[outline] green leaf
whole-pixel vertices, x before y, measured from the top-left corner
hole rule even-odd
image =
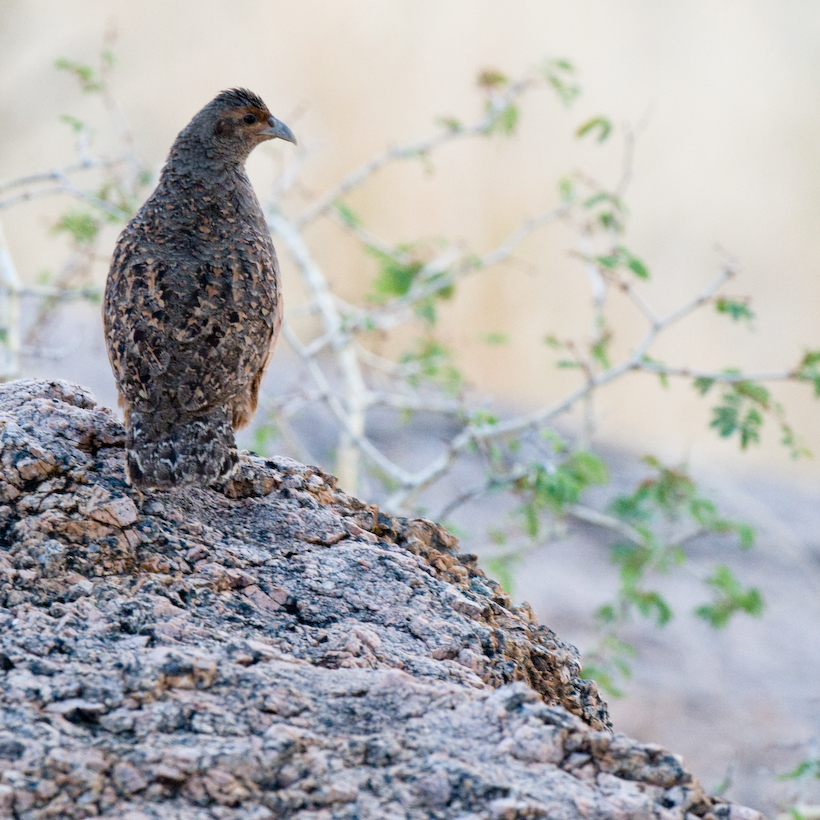
[[[408,382],[412,387],[418,387],[424,380],[437,384],[447,392],[455,395],[460,391],[463,385],[463,377],[459,370],[452,364],[452,352],[446,347],[434,339],[428,338],[417,342],[416,351],[407,352],[402,356],[401,361],[404,365],[412,364],[417,365],[417,369],[406,377]]]
[[[820,780],[820,759],[814,758],[810,758],[800,762],[795,769],[788,773],[777,776],[779,780],[797,780],[809,775],[814,777]]]
[[[624,246],[617,246],[610,254],[593,257],[600,266],[610,270],[615,270],[624,266],[640,279],[649,279],[649,271],[642,261]]]
[[[698,392],[702,395],[705,395],[715,383],[715,379],[712,379],[704,377],[699,377],[694,380],[693,385]]]
[[[575,70],[571,62],[565,59],[547,59],[541,65],[541,74],[556,94],[561,102],[568,106],[580,93],[580,86],[575,82],[573,77]]]
[[[491,558],[487,561],[487,569],[488,575],[498,581],[506,593],[511,596],[514,594],[515,584],[515,569],[522,559],[521,556],[512,553]]]
[[[270,454],[270,446],[273,441],[280,438],[281,434],[277,424],[273,418],[269,418],[268,422],[258,425],[253,432],[253,448],[256,453],[263,456]]]
[[[477,78],[477,84],[484,89],[496,89],[506,87],[509,83],[509,78],[501,72],[495,69],[484,69],[479,74]]]
[[[798,379],[812,382],[815,396],[820,398],[820,350],[807,350],[805,353],[796,370],[796,375]]]
[[[388,299],[406,295],[410,289],[423,265],[421,261],[417,260],[404,264],[399,262],[393,257],[375,248],[368,247],[366,251],[377,259],[380,269],[372,284],[372,289],[369,299],[377,303],[382,303]],[[407,250],[404,246],[400,250]]]
[[[618,267],[622,260],[617,253],[612,255],[602,256],[596,256],[595,259],[601,266],[609,270],[613,270]]]
[[[564,177],[559,180],[558,187],[561,200],[566,203],[572,202],[575,198],[575,186],[571,178],[568,177]]]
[[[506,136],[510,136],[515,133],[519,120],[520,113],[517,107],[513,104],[509,104],[497,114],[486,130],[486,134],[500,134]],[[493,105],[491,101],[487,101],[487,112],[493,110]]]
[[[642,279],[649,279],[649,272],[644,263],[639,258],[629,254],[627,264],[628,268],[637,276]]]
[[[344,223],[353,228],[359,227],[361,224],[361,220],[359,216],[341,200],[337,200],[332,204],[337,213]]]
[[[74,132],[78,133],[82,131],[86,128],[85,124],[77,118],[70,115],[65,114],[60,116],[60,121],[67,123],[71,127]]]
[[[457,118],[453,117],[444,116],[436,119],[436,123],[442,126],[453,133],[457,133],[463,130],[463,125]]]
[[[756,532],[753,526],[740,522],[734,522],[734,527],[739,537],[741,548],[748,549],[752,547],[756,538]]]
[[[627,598],[634,603],[640,614],[647,618],[654,618],[656,625],[661,627],[667,624],[673,618],[673,612],[663,597],[658,593],[654,591],[642,591],[635,589],[631,589],[627,594]]]
[[[98,235],[100,228],[100,220],[88,212],[75,209],[70,209],[62,215],[52,228],[53,233],[67,232],[78,245],[89,245]]]
[[[669,386],[669,380],[668,375],[664,372],[660,371],[655,374],[658,376],[661,386],[666,390]],[[642,359],[645,363],[663,366],[663,362],[652,358],[645,354]]]
[[[760,442],[760,432],[764,419],[760,409],[769,410],[769,393],[767,389],[751,382],[735,382],[723,394],[723,404],[713,408],[713,418],[709,426],[715,429],[721,437],[727,438],[738,432],[741,449],[746,449],[750,444]]]
[[[576,131],[576,137],[581,138],[594,131],[598,131],[597,140],[600,143],[604,142],[610,135],[612,130],[612,123],[608,118],[601,116],[596,116],[582,124]]]
[[[547,512],[557,515],[562,515],[566,506],[578,503],[583,493],[592,485],[608,483],[609,475],[607,465],[596,455],[586,451],[576,451],[557,464],[546,465],[539,462],[531,463],[528,472],[515,483],[514,491],[525,499],[517,510],[524,518],[524,529],[531,538],[536,538],[540,532],[539,514]]]
[[[494,425],[498,423],[499,419],[495,414],[483,409],[479,409],[469,416],[469,422],[473,427],[477,427],[487,425]]]
[[[498,332],[496,333],[484,333],[480,335],[483,342],[489,345],[501,345],[508,344],[510,340],[509,334]]]
[[[585,664],[580,673],[582,678],[595,681],[600,689],[609,696],[615,698],[620,698],[624,696],[624,691],[615,684],[613,674],[600,665],[592,664]]]
[[[76,77],[80,84],[82,91],[89,93],[99,92],[104,90],[104,84],[101,78],[99,78],[93,68],[85,64],[65,58],[59,58],[54,62],[57,69],[66,71],[72,74]]]
[[[764,606],[762,595],[757,588],[743,589],[728,567],[720,564],[707,582],[713,589],[715,593],[715,599],[713,603],[700,606],[695,610],[695,614],[715,629],[725,627],[733,615],[740,611],[753,616],[761,616]]]
[[[590,209],[603,202],[611,202],[611,195],[606,192],[601,191],[584,201],[583,206],[586,209]]]
[[[595,343],[590,346],[590,351],[593,358],[603,369],[607,369],[611,366],[608,351],[611,340],[611,333],[605,330]]]
[[[753,320],[755,315],[749,307],[749,299],[735,299],[727,297],[717,297],[714,302],[717,312],[728,316],[735,321],[745,320],[749,322]]]
[[[614,684],[617,678],[628,681],[632,674],[630,662],[637,656],[637,651],[633,646],[610,632],[602,638],[598,647],[585,658],[581,672],[582,677],[594,680],[607,692],[612,696],[619,697],[623,696],[623,692]]]

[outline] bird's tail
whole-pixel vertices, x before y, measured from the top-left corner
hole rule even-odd
[[[143,488],[165,488],[182,485],[207,486],[231,474],[237,468],[238,458],[230,412],[227,408],[216,408],[197,415],[174,416],[154,411],[149,414],[132,407],[128,415],[126,451],[126,474],[133,485]]]

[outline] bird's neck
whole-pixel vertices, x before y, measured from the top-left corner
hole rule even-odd
[[[222,187],[227,183],[251,187],[245,171],[245,157],[238,157],[234,154],[228,155],[212,147],[190,141],[178,141],[173,146],[160,177],[160,184],[166,183],[184,187],[194,185],[199,188]]]

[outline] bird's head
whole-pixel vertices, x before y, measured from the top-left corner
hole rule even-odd
[[[274,117],[259,96],[245,89],[237,88],[221,92],[197,114],[179,136],[178,141],[185,143],[195,142],[204,145],[208,154],[244,161],[252,150],[261,142],[278,138],[296,144],[296,139],[288,126]]]

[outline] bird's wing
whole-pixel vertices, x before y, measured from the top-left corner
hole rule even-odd
[[[228,402],[249,385],[265,363],[276,326],[277,307],[276,262],[263,254],[259,258],[228,251],[220,261],[194,263],[188,258],[166,260],[144,253],[128,253],[127,240],[115,254],[106,290],[104,314],[109,353],[120,391],[129,404],[138,403],[146,409],[158,409],[169,404],[191,413]]]

